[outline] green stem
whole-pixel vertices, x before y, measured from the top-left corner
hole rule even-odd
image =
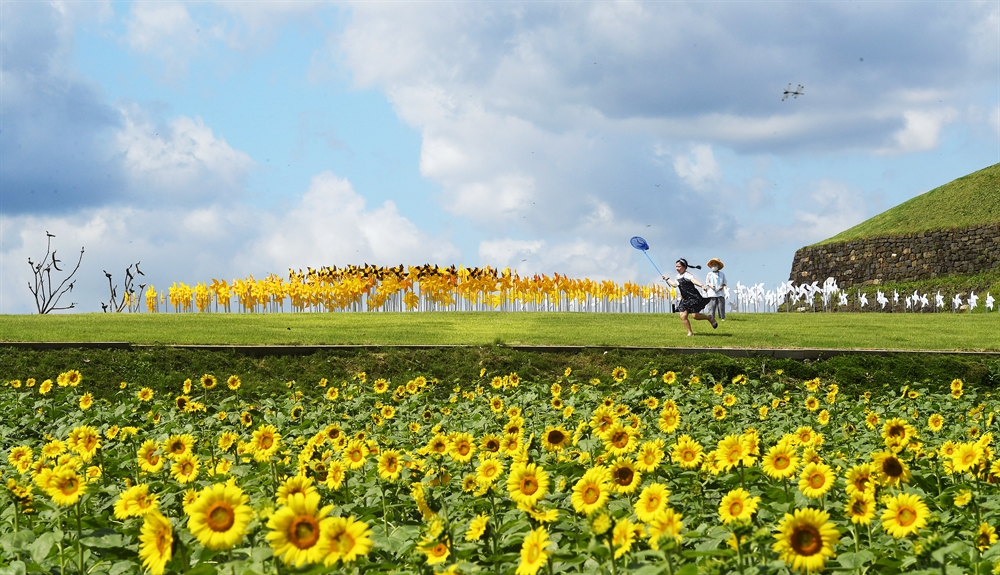
[[[607,536],[607,541],[610,552],[611,567],[611,571],[612,575],[617,575],[617,570],[615,558],[615,552],[613,544],[613,538],[612,533],[609,532]]]
[[[77,534],[78,560],[80,573],[84,574],[84,553],[82,543],[82,527],[81,523],[80,500],[78,499],[75,505],[76,514]]]

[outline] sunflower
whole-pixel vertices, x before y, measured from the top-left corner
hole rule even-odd
[[[574,486],[571,500],[575,511],[588,516],[605,507],[610,493],[610,478],[607,468],[600,465],[587,470]]]
[[[663,483],[652,483],[643,489],[636,504],[635,508],[636,516],[641,521],[648,524],[653,522],[660,518],[668,507],[668,498],[670,492]]]
[[[339,388],[332,386],[328,388],[325,395],[328,401],[334,401],[338,399],[339,395]]]
[[[290,414],[290,418],[293,420],[297,420],[301,418],[304,412],[304,408],[301,404],[297,404],[292,407]]]
[[[236,375],[231,375],[227,380],[227,386],[230,390],[235,391],[239,389],[241,385],[241,379]]]
[[[222,550],[231,549],[242,540],[249,524],[253,517],[253,512],[248,503],[250,498],[231,480],[224,484],[216,484],[204,488],[186,511],[189,517],[187,527],[203,546],[213,550]]]
[[[610,407],[603,405],[596,407],[591,418],[590,425],[596,435],[602,435],[609,428],[616,423],[618,417]]]
[[[235,443],[239,440],[239,436],[235,433],[227,430],[221,434],[218,440],[218,446],[222,452],[229,451]]]
[[[299,494],[308,495],[317,491],[311,478],[301,475],[295,475],[286,479],[278,489],[275,498],[278,505],[283,506],[288,505],[288,498],[295,494]]]
[[[169,519],[163,516],[159,511],[155,509],[145,515],[139,538],[140,544],[138,554],[144,568],[148,569],[154,575],[162,575],[166,565],[172,557],[173,535],[172,525]]]
[[[217,380],[215,376],[210,374],[204,374],[200,379],[201,384],[204,389],[209,390],[215,388],[217,384]]]
[[[846,475],[846,488],[848,495],[852,495],[856,493],[866,493],[874,495],[876,485],[873,476],[875,473],[875,468],[872,464],[866,463],[862,463],[851,468]]]
[[[877,413],[873,412],[869,412],[866,416],[865,423],[868,428],[873,430],[876,429],[880,422],[881,421]]]
[[[671,371],[668,371],[663,374],[662,379],[663,383],[670,385],[676,382],[677,377],[675,372]]]
[[[819,408],[820,404],[819,400],[813,396],[809,396],[805,401],[805,407],[810,411],[815,411]]]
[[[481,439],[479,444],[480,450],[487,452],[496,453],[500,451],[501,445],[501,439],[499,436],[492,434],[485,434]]]
[[[661,412],[658,423],[659,429],[665,433],[673,433],[679,427],[681,420],[679,410],[666,404]]]
[[[114,503],[114,514],[117,519],[123,520],[132,517],[141,517],[155,510],[158,506],[158,496],[149,494],[147,484],[143,483],[134,486],[121,493],[118,500]]]
[[[348,518],[340,517],[334,517],[325,531],[321,535],[320,549],[323,556],[325,565],[330,566],[339,560],[343,563],[353,562],[360,556],[367,555],[374,544],[370,537],[372,532],[367,523],[357,520],[353,515]]]
[[[77,387],[82,380],[82,376],[80,372],[76,370],[70,370],[62,374],[61,373],[57,381],[60,380],[66,382],[60,385],[74,387]]]
[[[799,489],[806,497],[817,499],[821,497],[831,489],[835,481],[834,475],[830,467],[826,464],[813,462],[806,465],[800,475]]]
[[[874,462],[874,468],[883,486],[900,487],[901,483],[908,483],[911,477],[911,473],[907,464],[891,452],[877,452],[872,454]]]
[[[827,425],[829,422],[831,417],[829,411],[824,409],[817,415],[817,422],[821,425]]]
[[[263,424],[253,432],[250,444],[252,449],[252,453],[255,460],[261,462],[268,461],[279,450],[281,443],[281,435],[277,432],[277,428],[271,425]]]
[[[503,463],[495,457],[487,457],[482,460],[477,468],[476,475],[476,480],[479,485],[483,487],[493,484],[503,471]]]
[[[470,433],[464,432],[452,434],[449,444],[448,455],[454,460],[460,463],[465,463],[471,460],[475,450],[474,439]]]
[[[992,526],[985,522],[982,522],[977,529],[976,540],[976,546],[981,551],[985,551],[998,541],[998,537],[996,529]]]
[[[964,442],[958,444],[951,457],[951,463],[953,470],[957,473],[963,473],[967,471],[973,472],[978,465],[986,460],[983,448],[977,443],[968,443]]]
[[[79,408],[85,411],[91,408],[93,404],[93,396],[89,391],[80,397],[79,404]]]
[[[829,514],[824,511],[809,508],[795,510],[793,514],[786,514],[778,526],[778,531],[774,536],[777,540],[772,549],[779,554],[780,559],[793,570],[806,573],[824,570],[827,557],[836,557],[833,546],[840,539],[840,534],[835,525],[829,521]]]
[[[733,435],[729,435],[719,441],[716,451],[715,452],[717,461],[720,467],[727,471],[740,464],[749,453],[748,447],[741,436]]]
[[[340,489],[346,476],[346,472],[347,468],[343,462],[339,460],[330,461],[327,471],[327,477],[325,483],[328,488],[335,491]]]
[[[162,445],[162,450],[166,457],[175,460],[188,454],[192,453],[194,444],[196,440],[191,434],[182,434],[169,436]]]
[[[511,469],[507,482],[508,491],[512,500],[519,505],[533,507],[547,492],[549,485],[549,480],[547,472],[535,463],[515,464]]]
[[[373,383],[373,391],[378,394],[383,394],[387,392],[389,385],[389,381],[383,378],[377,378]]]
[[[146,440],[141,446],[138,452],[138,463],[142,472],[147,473],[155,473],[161,471],[164,465],[164,459],[161,455],[157,453],[158,447],[156,443],[152,440]]]
[[[101,445],[99,432],[94,427],[83,425],[75,428],[71,431],[67,440],[67,444],[70,449],[76,452],[85,463],[89,463]]]
[[[726,394],[723,398],[722,402],[725,407],[731,407],[736,404],[737,400],[736,396],[732,394]]]
[[[873,493],[862,491],[856,491],[851,493],[845,506],[844,511],[845,516],[849,518],[853,524],[869,525],[875,514],[876,505]]]
[[[658,440],[644,442],[640,447],[637,455],[636,466],[638,470],[645,473],[649,473],[655,471],[659,466],[665,455],[663,448],[663,439],[656,439]]]
[[[199,458],[195,454],[191,453],[175,458],[170,470],[171,474],[179,484],[186,484],[192,482],[198,477],[200,466]]]
[[[628,375],[627,371],[624,367],[618,366],[612,370],[611,376],[616,382],[620,383],[626,379]]]
[[[655,550],[659,550],[659,540],[664,537],[672,537],[678,544],[682,538],[681,534],[683,529],[683,515],[666,506],[660,515],[646,526],[650,547]]]
[[[343,451],[344,463],[352,470],[361,469],[366,463],[366,458],[369,453],[369,449],[364,441],[354,439],[349,441]]]
[[[543,435],[542,442],[543,448],[547,451],[554,452],[561,451],[567,447],[570,443],[570,436],[567,430],[561,425],[557,427],[547,427]]]
[[[426,453],[440,455],[447,453],[449,446],[449,441],[447,436],[439,434],[434,435],[424,449]]]
[[[501,452],[508,456],[512,457],[520,451],[521,447],[521,436],[517,435],[505,435],[501,440],[501,446],[500,448]]]
[[[617,493],[626,494],[630,494],[637,490],[641,482],[641,473],[636,469],[635,464],[631,459],[618,459],[610,466],[609,471],[612,489]]]
[[[619,558],[630,550],[636,538],[637,534],[642,532],[642,527],[633,523],[629,518],[624,518],[617,521],[612,532],[611,545],[615,550],[614,555],[615,560]]]
[[[269,517],[267,524],[270,531],[266,536],[276,556],[281,558],[286,565],[300,566],[320,562],[324,557],[320,544],[321,534],[330,528],[333,518],[328,516],[333,507],[332,505],[320,507],[320,494],[314,491],[310,493],[293,493],[286,499],[286,504]]]
[[[930,510],[917,494],[902,493],[895,496],[889,497],[886,503],[886,508],[882,513],[881,518],[883,529],[895,538],[901,538],[914,533],[925,526]]]
[[[671,455],[671,459],[684,469],[694,469],[700,466],[704,457],[703,448],[698,442],[687,435],[684,435],[679,438],[672,451]]]
[[[489,517],[482,513],[473,518],[465,535],[465,541],[479,541],[485,532],[488,525]]]
[[[715,405],[712,410],[712,414],[715,419],[720,421],[725,419],[727,415],[727,412],[725,408],[719,405]]]
[[[187,407],[190,402],[190,397],[187,395],[180,395],[175,398],[175,405],[177,410],[182,412],[186,411]]]
[[[400,458],[400,453],[396,450],[388,449],[381,452],[377,466],[378,473],[381,478],[388,481],[396,481],[399,477],[402,471],[402,466]]]
[[[886,446],[892,448],[903,448],[912,440],[916,433],[915,429],[911,426],[903,418],[890,418],[883,424],[882,435]]]
[[[621,456],[629,454],[635,451],[638,446],[638,431],[630,426],[625,426],[620,420],[608,428],[601,436],[605,443],[605,449],[611,456]]]
[[[787,443],[782,442],[770,448],[768,452],[761,460],[761,465],[764,472],[770,477],[774,479],[783,480],[794,476],[799,464],[799,460],[794,447]]]
[[[539,527],[532,531],[524,538],[520,552],[520,562],[514,575],[535,575],[543,565],[547,563],[549,555],[548,547],[550,543],[548,533],[544,527]]]
[[[751,497],[749,492],[741,488],[737,488],[730,491],[727,495],[722,498],[719,508],[719,514],[722,521],[726,524],[738,521],[749,520],[756,511],[761,497]]]
[[[78,475],[74,469],[70,468],[57,468],[57,471],[53,472],[51,476],[46,483],[45,490],[52,501],[59,506],[66,507],[74,505],[86,491],[86,479]]]

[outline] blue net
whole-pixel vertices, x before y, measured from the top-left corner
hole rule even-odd
[[[631,238],[630,242],[633,247],[640,250],[645,251],[649,249],[648,244],[642,237],[636,236]]]

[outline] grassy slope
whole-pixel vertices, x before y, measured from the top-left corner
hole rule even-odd
[[[946,229],[1000,222],[1000,164],[995,164],[929,191],[815,245],[887,235],[894,235],[941,229]]]
[[[686,338],[680,321],[675,315],[641,314],[530,313],[432,313],[238,314],[110,314],[18,315],[0,316],[0,341],[119,341],[144,344],[291,345],[346,344],[397,345],[556,345],[690,347],[975,350],[1000,351],[1000,314],[937,314],[829,313],[733,314],[715,331],[705,322],[693,322],[696,337]]]

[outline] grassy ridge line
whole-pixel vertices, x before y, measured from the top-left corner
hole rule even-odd
[[[733,314],[714,331],[706,322],[693,322],[696,336],[688,338],[676,315],[654,314],[441,312],[437,313],[225,314],[109,314],[15,315],[0,316],[0,341],[125,342],[136,344],[227,345],[488,345],[676,347],[733,348],[812,348],[970,351],[1000,351],[1000,314],[917,314],[829,313]]]
[[[996,164],[962,177],[911,199],[815,245],[887,235],[897,235],[942,229],[952,229],[1000,222],[1000,164]]]

